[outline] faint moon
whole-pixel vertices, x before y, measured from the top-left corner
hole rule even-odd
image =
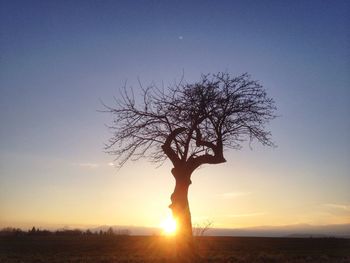
[[[179,36],[178,38],[179,40],[183,40],[183,36]]]

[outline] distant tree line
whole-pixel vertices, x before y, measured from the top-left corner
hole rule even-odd
[[[17,228],[7,227],[0,230],[0,236],[48,236],[52,235],[61,236],[78,236],[89,235],[112,236],[129,236],[132,232],[128,229],[119,229],[115,230],[111,227],[105,230],[97,230],[93,231],[89,229],[85,230],[77,229],[63,229],[54,231],[50,231],[45,229],[41,229],[33,227],[27,231]]]

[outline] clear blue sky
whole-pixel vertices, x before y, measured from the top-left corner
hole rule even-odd
[[[0,0],[0,225],[61,224],[117,224],[156,225],[166,213],[173,185],[169,163],[158,169],[146,162],[130,163],[119,172],[109,164],[114,158],[103,153],[103,143],[111,136],[103,125],[110,123],[112,117],[96,111],[101,108],[100,99],[109,104],[127,79],[128,85],[137,87],[137,77],[146,85],[151,82],[169,84],[181,77],[183,71],[188,82],[199,80],[200,73],[212,73],[226,71],[234,75],[248,72],[265,86],[271,96],[275,98],[280,117],[269,125],[278,148],[267,149],[257,145],[237,152],[227,152],[227,164],[200,169],[195,175],[191,189],[191,208],[194,221],[209,218],[218,226],[229,227],[302,223],[319,224],[350,223],[350,30],[350,1],[8,1]]]

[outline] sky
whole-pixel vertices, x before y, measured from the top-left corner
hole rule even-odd
[[[174,186],[170,161],[159,167],[144,160],[128,163],[119,171],[113,165],[113,157],[104,152],[103,147],[111,135],[106,126],[112,122],[112,116],[98,111],[103,109],[101,101],[113,106],[113,97],[118,95],[125,82],[137,92],[139,79],[143,84],[170,85],[179,80],[184,72],[185,81],[191,83],[199,80],[202,73],[228,72],[234,76],[247,72],[265,87],[269,95],[275,99],[279,116],[268,127],[278,148],[267,148],[256,143],[239,151],[229,150],[225,152],[226,164],[203,166],[193,174],[189,195],[191,211],[194,224],[212,221],[214,227],[236,228],[301,224],[322,225],[350,223],[350,31],[350,1],[76,1],[0,1],[0,227],[10,226],[28,228],[34,225],[41,227],[113,225],[136,226],[159,226],[169,213],[170,196]]]

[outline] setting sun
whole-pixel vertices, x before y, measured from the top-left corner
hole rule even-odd
[[[163,234],[166,235],[174,235],[176,233],[177,227],[176,220],[170,215],[161,223],[161,227],[163,230]]]

